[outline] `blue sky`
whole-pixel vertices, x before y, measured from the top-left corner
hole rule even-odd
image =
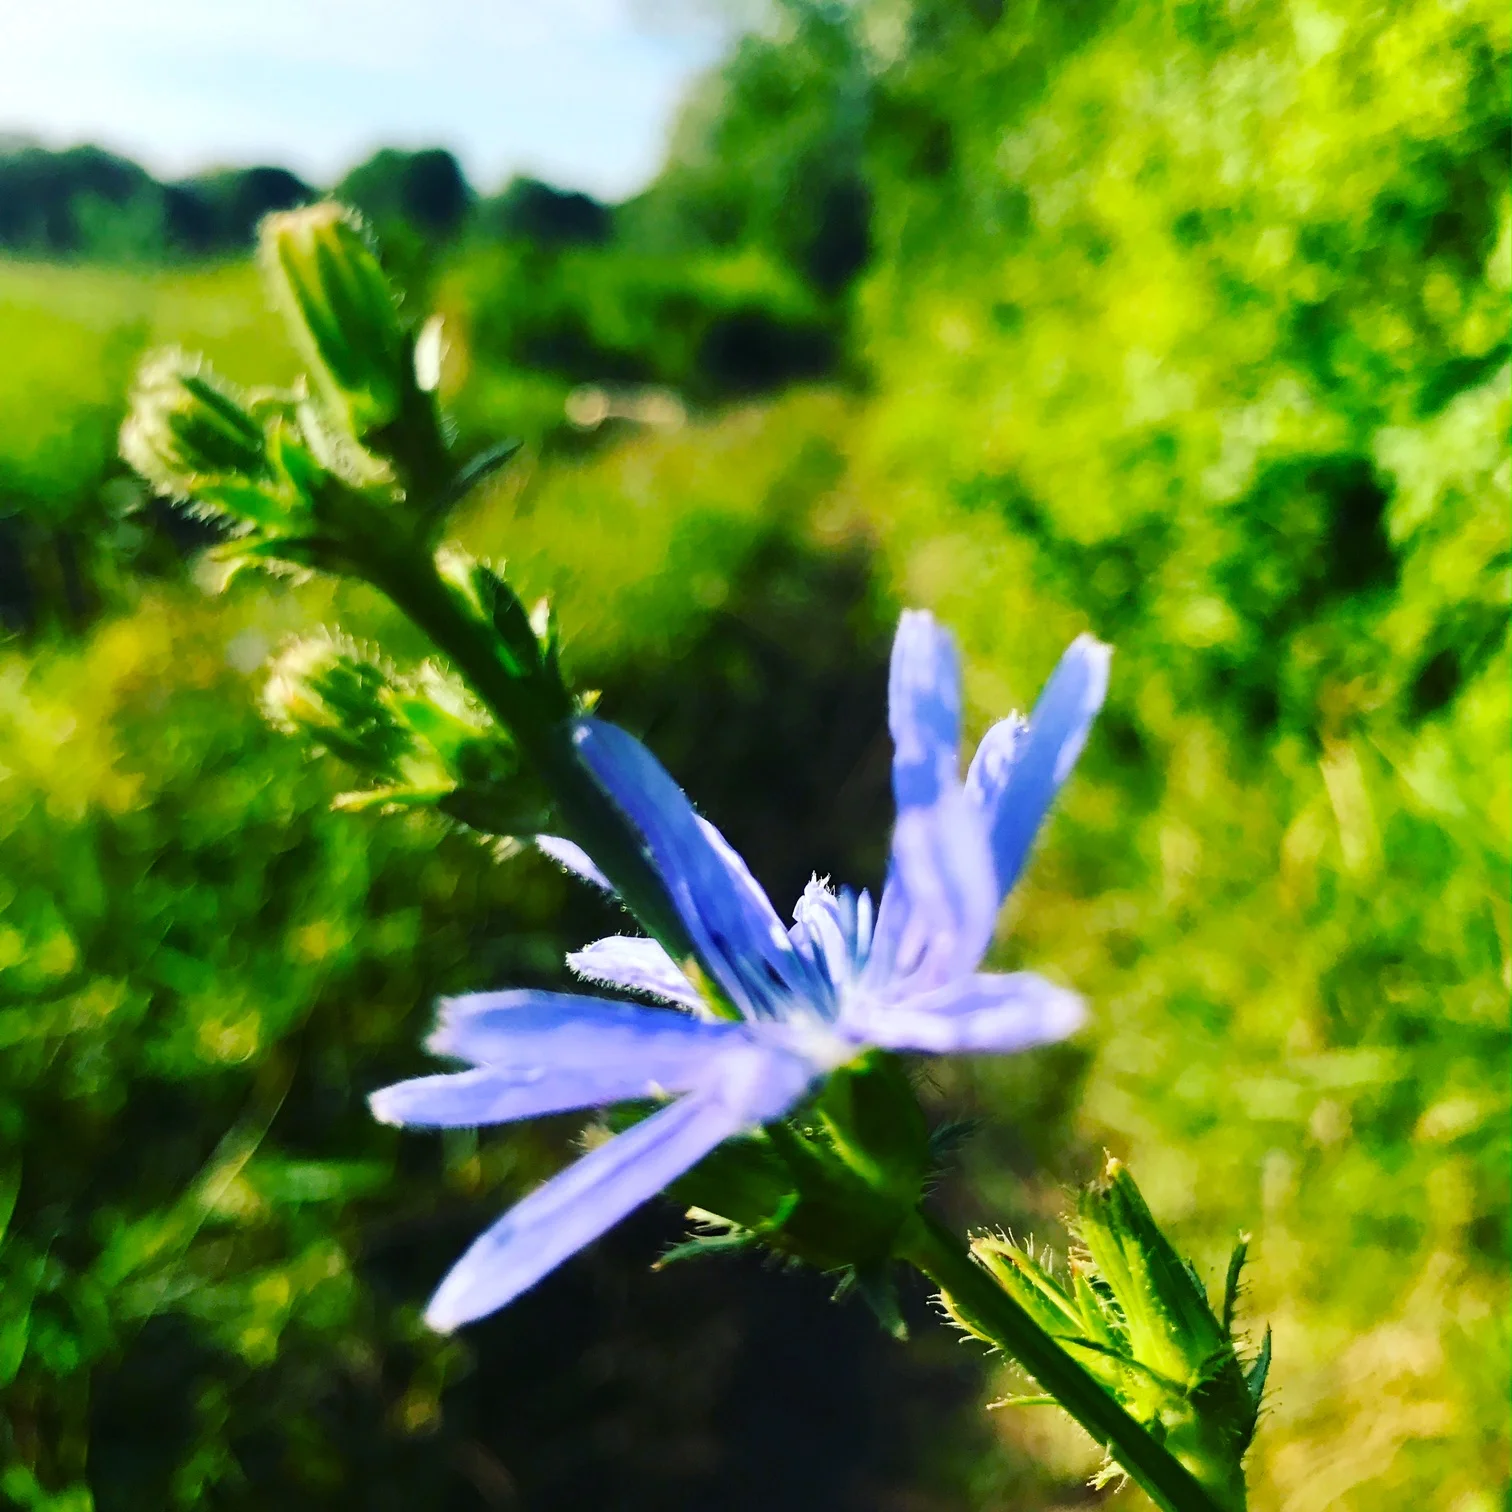
[[[275,161],[319,183],[330,181],[378,145],[452,147],[479,188],[489,192],[518,170],[615,199],[637,189],[656,171],[678,102],[692,77],[719,57],[728,31],[695,3],[656,4],[654,0],[35,0],[0,0],[0,131],[31,134],[54,146],[97,141],[171,177],[208,166]]]

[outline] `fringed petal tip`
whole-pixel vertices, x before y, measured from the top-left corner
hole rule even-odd
[[[1077,762],[1107,691],[1112,648],[1084,633],[1064,652],[1024,727],[999,726],[990,731],[968,782],[990,835],[999,896],[1007,896],[1023,869],[1037,833],[1059,791]]]
[[[613,894],[614,888],[610,881],[580,846],[565,837],[538,834],[535,838],[536,847],[560,867],[601,890]]]
[[[435,1057],[463,1061],[475,1061],[468,1051],[468,1022],[485,1009],[484,999],[496,1000],[506,995],[501,993],[467,993],[437,999],[434,1025],[423,1043],[426,1050]]]
[[[597,941],[565,957],[569,968],[585,981],[644,993],[695,1011],[702,1007],[702,999],[672,958],[657,941],[643,937],[613,936]]]

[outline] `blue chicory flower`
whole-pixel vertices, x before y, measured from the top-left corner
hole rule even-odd
[[[571,967],[588,980],[655,997],[670,1007],[540,991],[501,991],[445,1000],[429,1049],[472,1064],[469,1070],[407,1081],[373,1094],[372,1109],[383,1121],[420,1127],[475,1126],[652,1097],[671,1099],[665,1107],[599,1146],[517,1204],[471,1246],[432,1298],[426,1320],[448,1331],[506,1304],[734,1135],[782,1117],[821,1078],[873,1048],[930,1053],[1011,1052],[1062,1038],[1081,1023],[1081,1000],[1033,973],[979,973],[1001,903],[1022,869],[1036,830],[1081,750],[1106,688],[1110,649],[1084,635],[1069,647],[1028,721],[1013,716],[988,730],[962,784],[958,775],[960,680],[953,642],[926,611],[902,617],[892,657],[888,700],[897,816],[886,882],[874,917],[870,895],[810,882],[787,930],[743,862],[640,742],[611,724],[585,717],[574,731],[580,757],[640,833],[697,950],[698,967],[686,973],[655,940],[613,936],[568,957]],[[571,841],[543,836],[541,849],[599,886],[609,884]],[[701,969],[739,1013],[739,1021],[717,1020],[695,981]]]

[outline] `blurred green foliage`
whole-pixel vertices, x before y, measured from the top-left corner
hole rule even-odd
[[[1497,6],[1322,9],[1302,6],[1120,8],[1058,66],[1034,24],[961,29],[933,55],[903,63],[903,89],[951,148],[943,182],[902,176],[878,191],[880,260],[862,295],[879,396],[870,408],[861,496],[889,498],[874,512],[901,596],[934,604],[969,647],[979,717],[1028,695],[1067,633],[1088,623],[1118,646],[1110,707],[1069,799],[1056,853],[1043,857],[1017,907],[1014,953],[1054,962],[1099,1005],[1100,1045],[1082,1094],[1081,1128],[1129,1159],[1162,1219],[1181,1214],[1215,1259],[1234,1228],[1254,1227],[1253,1308],[1276,1327],[1277,1391],[1253,1451],[1255,1504],[1292,1508],[1487,1505],[1505,1476],[1504,1426],[1494,1420],[1506,1366],[1508,781],[1507,15]],[[985,1097],[1004,1085],[987,1066],[970,1068]],[[972,1167],[992,1192],[989,1146]]]
[[[1003,931],[1002,958],[1047,967],[1089,995],[1094,1026],[1081,1045],[938,1073],[939,1110],[981,1120],[943,1197],[959,1223],[1011,1223],[1055,1240],[1065,1189],[1113,1149],[1186,1251],[1218,1270],[1238,1227],[1254,1232],[1248,1312],[1275,1325],[1274,1383],[1251,1457],[1254,1506],[1491,1510],[1506,1489],[1509,756],[1508,15],[1491,1],[972,4],[789,5],[691,98],[660,179],[612,212],[527,183],[478,204],[457,240],[412,260],[450,322],[446,385],[464,434],[524,433],[532,447],[461,522],[467,543],[558,603],[579,678],[654,743],[782,900],[815,868],[875,883],[887,829],[881,669],[896,604],[930,604],[961,636],[974,727],[1029,699],[1070,634],[1089,627],[1117,646],[1111,704]],[[424,1338],[416,1308],[477,1216],[552,1168],[563,1128],[403,1145],[367,1120],[362,1094],[425,1063],[418,1044],[434,992],[559,977],[559,953],[612,921],[544,869],[410,819],[329,814],[344,774],[304,763],[255,716],[256,666],[281,638],[333,613],[332,589],[246,584],[212,603],[181,579],[189,535],[128,488],[112,447],[129,370],[145,345],[181,340],[245,383],[293,372],[248,269],[155,272],[0,264],[0,601],[19,639],[0,664],[1,1210],[17,1195],[0,1261],[1,1493],[22,1507],[105,1508],[312,1506],[1036,1507],[1063,1504],[1098,1455],[1050,1413],[980,1413],[964,1352],[883,1345],[788,1280],[721,1267],[644,1277],[655,1217],[460,1345]],[[675,387],[697,419],[574,432],[562,404],[574,384]],[[341,620],[418,653],[370,602],[353,597]],[[833,1347],[780,1355],[784,1316]]]

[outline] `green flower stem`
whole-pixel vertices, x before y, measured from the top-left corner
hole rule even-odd
[[[588,852],[644,927],[679,961],[695,957],[694,947],[638,834],[585,766],[573,743],[571,725],[549,701],[539,682],[518,676],[503,659],[495,631],[466,613],[456,594],[439,575],[430,551],[419,545],[386,551],[382,539],[369,543],[363,572],[446,656],[512,738],[552,796],[566,832]]]
[[[1234,1512],[1220,1504],[1168,1450],[1137,1422],[973,1259],[966,1244],[921,1210],[901,1237],[896,1253],[938,1285],[958,1312],[1032,1374],[1040,1386],[1093,1437],[1164,1512]]]

